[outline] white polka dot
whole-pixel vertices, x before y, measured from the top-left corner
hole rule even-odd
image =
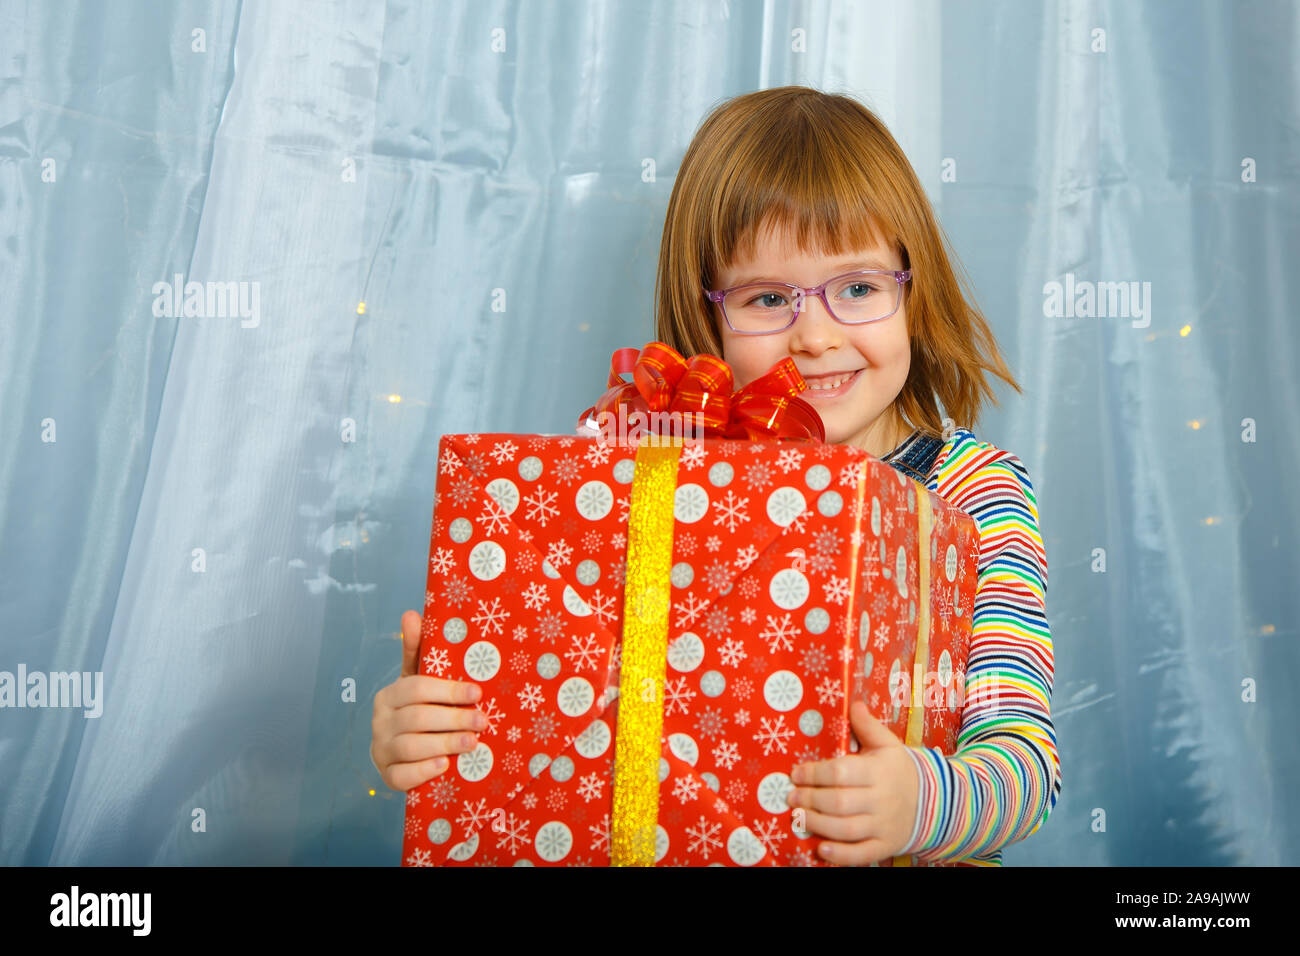
[[[741,866],[750,866],[760,861],[766,853],[766,849],[762,843],[752,832],[748,827],[742,826],[732,831],[728,838],[727,845],[728,854],[732,861]]]
[[[672,566],[670,573],[670,581],[673,587],[682,588],[689,587],[693,581],[694,577],[694,572],[692,566],[688,563],[684,562],[680,562]]]
[[[809,737],[817,736],[823,728],[824,724],[821,714],[817,710],[809,709],[800,714],[798,721],[798,725],[800,732]]]
[[[472,548],[469,554],[468,562],[471,573],[480,580],[486,581],[495,580],[506,568],[506,553],[500,544],[490,540],[480,542]]]
[[[896,552],[895,571],[895,585],[901,597],[907,598],[907,557],[904,548],[900,546]]]
[[[472,533],[472,523],[467,519],[463,517],[458,517],[451,522],[448,533],[451,539],[457,543],[463,543],[469,539]]]
[[[870,621],[868,612],[865,609],[861,614],[858,632],[859,645],[861,650],[865,650],[869,644],[870,638]]]
[[[466,622],[462,618],[454,617],[447,620],[444,625],[443,632],[445,639],[449,642],[454,644],[459,643],[467,637],[468,629]]]
[[[480,833],[476,833],[468,839],[458,844],[449,852],[448,857],[453,860],[460,862],[466,861],[473,857],[478,848]]]
[[[519,462],[518,471],[520,476],[523,480],[530,481],[534,481],[539,478],[543,471],[543,465],[541,460],[535,456],[528,456]]]
[[[697,744],[689,735],[682,733],[675,733],[668,736],[669,749],[677,758],[692,766],[696,764],[699,758],[699,752]]]
[[[720,461],[711,466],[708,475],[710,483],[716,487],[722,488],[730,484],[734,476],[734,469],[732,465],[724,461]]]
[[[536,669],[540,677],[548,680],[557,676],[561,668],[561,663],[558,656],[553,653],[548,652],[539,657],[536,664]]]
[[[575,770],[575,765],[572,759],[566,755],[561,755],[553,760],[550,765],[550,774],[552,778],[558,782],[565,782],[571,778]]]
[[[655,862],[658,863],[663,859],[667,852],[670,844],[669,836],[663,825],[657,825],[656,829],[655,852]]]
[[[776,711],[785,712],[794,709],[802,699],[803,693],[802,683],[799,677],[790,670],[779,670],[769,675],[765,681],[763,690],[765,702]]]
[[[547,754],[541,753],[537,753],[532,756],[529,761],[528,768],[530,775],[535,778],[539,776],[546,768],[550,762],[550,758]]]
[[[473,750],[459,754],[457,758],[457,770],[461,777],[467,781],[474,782],[485,778],[491,770],[494,762],[493,753],[486,743],[480,741]]]
[[[484,490],[489,494],[504,513],[508,515],[514,513],[518,506],[520,498],[517,486],[507,478],[496,478],[487,484]]]
[[[681,672],[690,672],[696,669],[703,660],[705,651],[703,642],[696,633],[687,631],[669,643],[667,650],[667,661],[674,670]]]
[[[937,675],[942,686],[948,687],[952,679],[952,659],[949,650],[945,648],[942,652],[939,659],[937,667]]]
[[[590,710],[595,698],[595,694],[591,684],[583,678],[574,676],[569,678],[561,684],[557,693],[557,705],[561,712],[567,716],[574,717],[579,716]]]
[[[592,614],[592,610],[570,585],[566,585],[563,592],[563,603],[565,608],[573,615],[579,617],[584,617]]]
[[[615,464],[613,470],[613,476],[616,481],[622,484],[627,484],[633,481],[635,470],[635,463],[633,459],[622,459]]]
[[[553,819],[542,825],[535,836],[534,843],[535,850],[540,857],[547,862],[556,862],[565,858],[573,847],[572,833],[564,823]]]
[[[810,585],[805,575],[795,569],[785,568],[773,575],[769,587],[769,595],[774,604],[785,610],[793,610],[803,605],[809,597]]]
[[[609,726],[601,719],[596,719],[582,731],[574,741],[574,749],[581,756],[588,759],[593,759],[604,753],[609,747],[611,740],[611,732]]]
[[[559,572],[555,569],[548,559],[543,559],[542,571],[545,576],[551,579],[558,579],[560,576]]]
[[[605,517],[611,510],[613,506],[613,495],[608,485],[601,481],[588,481],[579,487],[575,495],[575,506],[580,516],[591,521],[596,521]]]
[[[945,574],[949,582],[955,581],[957,572],[958,557],[955,545],[950,544],[947,549],[945,559]]]
[[[775,524],[782,527],[790,525],[806,508],[806,501],[802,493],[797,489],[790,486],[783,486],[774,490],[768,497],[766,503],[766,512],[769,519]]]
[[[786,799],[789,792],[794,789],[794,785],[788,775],[782,772],[774,772],[766,775],[759,781],[756,791],[759,804],[767,813],[778,814],[789,812],[790,808]]]
[[[716,697],[721,695],[725,689],[726,683],[725,678],[722,673],[716,670],[710,670],[702,674],[700,682],[701,692],[708,697]]]
[[[701,485],[693,483],[678,485],[674,495],[674,515],[677,520],[683,523],[694,523],[700,520],[708,510],[709,502],[707,493]]]
[[[830,622],[830,615],[824,608],[818,607],[814,607],[809,609],[805,616],[804,625],[806,630],[813,634],[820,634],[825,632],[829,628]]]
[[[870,516],[870,524],[873,535],[879,537],[881,533],[881,509],[879,499],[874,496],[872,498]]]
[[[499,670],[501,662],[500,653],[492,642],[485,640],[473,642],[466,650],[463,661],[466,674],[472,679],[478,681],[490,680]]]
[[[806,483],[811,490],[818,491],[824,490],[830,484],[831,476],[830,470],[825,465],[817,464],[809,468],[805,475],[805,479]]]
[[[452,830],[450,823],[446,818],[437,818],[430,823],[427,829],[427,836],[430,842],[440,845],[444,843],[450,838]]]
[[[589,559],[584,559],[576,565],[575,573],[579,583],[588,586],[594,585],[599,578],[600,572],[598,563]]]

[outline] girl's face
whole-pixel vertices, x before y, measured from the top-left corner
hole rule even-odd
[[[827,443],[848,443],[878,457],[890,452],[906,435],[892,405],[905,384],[910,366],[910,349],[904,305],[886,319],[859,325],[843,325],[829,314],[820,298],[807,297],[793,326],[782,332],[760,335],[737,335],[725,323],[720,305],[713,305],[715,322],[722,340],[723,357],[734,372],[738,389],[764,374],[789,355],[810,387],[799,395],[817,409],[824,423]],[[770,230],[760,236],[753,259],[734,262],[718,276],[714,288],[728,288],[750,281],[775,280],[812,288],[830,278],[857,269],[903,269],[898,253],[878,245],[838,257],[808,256],[797,250],[790,235],[775,236]],[[838,388],[819,392],[817,386],[835,381],[848,372],[854,377]]]

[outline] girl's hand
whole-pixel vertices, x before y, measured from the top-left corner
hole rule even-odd
[[[477,732],[487,727],[486,717],[480,712],[467,706],[481,699],[481,688],[469,682],[447,680],[418,674],[416,665],[422,617],[409,609],[402,617],[403,653],[401,674],[398,679],[377,693],[373,704],[371,758],[386,785],[394,790],[407,791],[438,776],[448,768],[451,756],[473,750],[477,743]]]
[[[881,722],[872,716],[864,703],[855,700],[850,709],[850,723],[861,747],[858,752],[819,762],[797,765],[790,776],[795,785],[786,798],[791,807],[805,807],[805,830],[826,839],[819,848],[821,858],[838,865],[864,865],[898,855],[911,836],[917,811],[918,787],[915,767],[905,745]]]

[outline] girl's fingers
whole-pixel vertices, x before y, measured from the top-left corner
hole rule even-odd
[[[872,838],[858,843],[824,842],[819,847],[818,855],[828,862],[842,866],[864,866],[884,859],[889,855],[887,846],[882,839]]]
[[[875,808],[872,798],[873,793],[870,789],[862,787],[800,787],[790,791],[786,799],[791,807],[804,807],[826,814],[844,817],[871,813]]]
[[[411,704],[392,711],[389,717],[391,733],[395,736],[404,733],[463,731],[481,732],[487,728],[487,718],[479,711],[467,706],[454,706],[423,704]]]
[[[408,791],[429,781],[446,772],[449,762],[447,757],[437,757],[422,761],[405,763],[398,763],[391,765],[383,776],[385,784],[394,790]]]
[[[407,763],[418,762],[441,756],[455,756],[473,750],[478,744],[477,734],[463,732],[451,733],[403,733],[393,739],[390,750],[391,756],[396,763]]]
[[[804,827],[809,833],[832,840],[848,843],[857,843],[879,835],[873,831],[873,817],[863,814],[848,816],[837,816],[810,809],[805,809]]]
[[[379,693],[385,693],[384,703],[389,707],[398,708],[414,703],[464,705],[476,703],[481,697],[481,688],[470,682],[449,680],[422,675],[413,675],[401,678]]]

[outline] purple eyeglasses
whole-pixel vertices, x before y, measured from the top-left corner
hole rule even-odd
[[[814,288],[804,288],[783,282],[756,282],[720,290],[702,289],[709,300],[720,305],[727,325],[735,333],[745,335],[773,334],[790,328],[803,310],[805,297],[819,296],[830,315],[841,324],[857,325],[880,321],[895,314],[902,302],[902,285],[912,277],[912,270],[859,270],[834,277]],[[781,303],[762,301],[770,297],[783,298]],[[843,298],[844,293],[859,289],[856,294]]]

